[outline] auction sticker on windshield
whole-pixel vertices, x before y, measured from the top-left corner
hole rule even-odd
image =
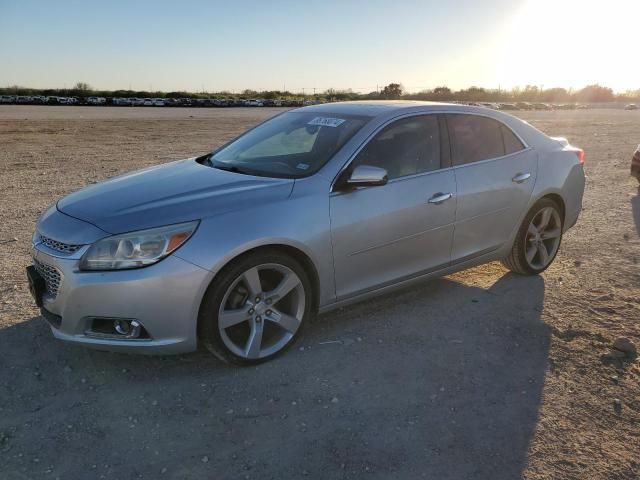
[[[337,127],[346,121],[344,119],[325,117],[316,117],[309,122],[308,121],[308,125],[313,125],[333,127]]]

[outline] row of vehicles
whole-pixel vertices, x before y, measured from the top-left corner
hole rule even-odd
[[[268,99],[253,98],[249,99],[227,98],[153,98],[131,97],[106,97],[94,96],[86,97],[72,96],[68,97],[60,96],[26,96],[0,95],[0,104],[73,105],[98,105],[161,107],[171,106],[178,107],[298,107],[324,103],[320,100]],[[539,110],[543,111],[560,110],[577,110],[588,109],[590,105],[575,103],[558,104],[521,102],[511,103],[477,102],[454,102],[455,103],[486,107],[494,110],[519,111]],[[639,108],[634,103],[625,105],[624,110],[635,110]]]
[[[54,96],[26,96],[0,95],[0,104],[24,104],[47,105],[51,104],[70,105],[81,105],[85,104],[94,105],[106,105],[107,103],[106,98],[102,97]]]
[[[83,97],[73,96],[69,97],[55,96],[26,96],[0,95],[0,104],[64,105],[98,105],[161,107],[171,106],[180,107],[297,107],[317,104],[324,102],[312,100],[257,99],[259,98],[245,99],[215,98],[153,98],[131,97],[101,97],[97,96]]]
[[[524,111],[539,110],[543,111],[560,110],[578,110],[587,109],[590,107],[585,104],[570,103],[562,104],[540,103],[521,102],[511,103],[476,102],[467,102],[466,104],[473,106],[482,106],[496,110],[517,111]]]

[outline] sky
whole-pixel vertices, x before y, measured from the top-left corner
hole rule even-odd
[[[401,83],[410,93],[443,85],[455,89],[477,86],[487,88],[510,88],[529,84],[545,87],[579,88],[596,82],[620,92],[640,88],[639,36],[640,0],[316,0],[312,2],[281,0],[210,0],[156,1],[140,0],[0,0],[0,87],[15,85],[38,88],[69,88],[80,81],[105,90],[125,89],[162,91],[283,90],[311,93],[332,88],[368,92],[392,82]]]

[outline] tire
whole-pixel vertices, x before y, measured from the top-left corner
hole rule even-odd
[[[300,263],[290,256],[277,250],[261,250],[242,257],[232,262],[219,273],[206,291],[199,311],[198,328],[199,339],[210,352],[225,362],[243,366],[255,365],[271,359],[288,349],[300,335],[315,312],[315,302],[312,285],[308,274]],[[288,290],[283,296],[277,293]]]
[[[519,228],[511,250],[508,256],[501,260],[502,265],[514,273],[522,275],[536,275],[547,269],[555,258],[559,250],[562,238],[563,222],[561,211],[557,203],[548,198],[542,198],[528,212]],[[549,230],[540,229],[537,236],[531,232],[541,223],[546,212],[552,212],[547,226]],[[540,242],[547,253],[547,257],[541,254]],[[530,253],[536,250],[532,259]],[[547,233],[549,234],[549,238],[545,238]],[[534,228],[530,230],[532,223]]]

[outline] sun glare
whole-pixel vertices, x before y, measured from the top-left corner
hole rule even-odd
[[[637,87],[640,76],[640,64],[637,60],[637,22],[640,18],[640,0],[611,0],[607,1],[579,0],[528,0],[506,26],[503,54],[497,65],[496,77],[499,83],[506,87],[533,85],[548,87],[580,87],[594,83],[599,83],[620,91]]]

